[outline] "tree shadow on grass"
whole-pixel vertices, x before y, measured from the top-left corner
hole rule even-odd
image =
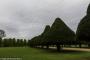
[[[81,60],[90,60],[90,57],[86,57]]]

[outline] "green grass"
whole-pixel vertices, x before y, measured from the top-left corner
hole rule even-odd
[[[90,52],[85,52],[71,51],[66,51],[58,52],[55,50],[50,50],[42,49],[28,48],[0,48],[0,57],[20,57],[24,60],[90,60],[89,56],[90,58]]]

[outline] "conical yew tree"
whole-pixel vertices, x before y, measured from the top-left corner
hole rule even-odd
[[[50,29],[50,26],[48,25],[47,24],[44,31],[41,35],[41,43],[42,47],[44,44],[47,48],[48,49],[49,48],[49,44],[47,38],[49,37],[46,37]]]
[[[49,32],[45,35],[48,35],[46,37],[48,38],[49,44],[50,42],[52,46],[52,44],[57,46],[57,50],[60,51],[60,45],[63,44],[71,43],[69,42],[72,41],[75,39],[75,33],[63,22],[60,18],[56,18],[54,23],[52,25]]]
[[[45,46],[47,42],[46,43],[46,39],[43,38],[47,35],[44,35],[50,30],[50,26],[48,25],[46,25],[46,26],[43,33],[42,34],[31,39],[30,44],[30,45],[35,47],[40,46],[42,46],[42,49],[44,45]],[[48,47],[47,46],[47,48],[48,48]]]
[[[90,45],[90,5],[89,5],[87,10],[87,14],[80,22],[78,26],[76,34],[77,38],[77,41],[79,41],[80,45],[81,48],[81,44],[84,43],[88,43],[89,47]]]

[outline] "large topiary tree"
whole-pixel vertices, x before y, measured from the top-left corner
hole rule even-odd
[[[60,18],[56,18],[54,23],[52,25],[49,31],[46,35],[46,37],[48,41],[50,44],[51,45],[56,45],[57,46],[57,50],[60,51],[60,45],[62,44],[66,44],[71,43],[69,42],[75,40],[75,33],[63,22]]]
[[[90,5],[89,5],[87,10],[87,14],[80,22],[77,29],[76,35],[77,37],[77,41],[79,41],[79,42],[80,48],[82,43],[85,44],[83,43],[88,43],[89,47],[90,45]]]

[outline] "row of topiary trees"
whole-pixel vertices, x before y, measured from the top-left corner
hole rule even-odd
[[[87,11],[87,15],[83,18],[79,24],[77,29],[76,34],[59,18],[56,18],[54,23],[53,23],[51,27],[48,25],[46,27],[44,31],[41,35],[35,37],[30,40],[29,41],[29,45],[32,47],[40,47],[41,45],[42,49],[45,45],[48,49],[50,45],[56,45],[58,51],[60,51],[61,46],[68,45],[79,45],[81,47],[82,44],[87,44],[89,48],[90,46],[90,4]]]
[[[71,45],[76,43],[74,43],[75,41],[75,33],[63,22],[60,18],[56,18],[55,22],[53,23],[51,27],[48,25],[46,27],[44,31],[41,35],[35,37],[30,40],[30,46],[33,47],[40,47],[41,45],[42,49],[45,45],[48,49],[50,45],[56,45],[58,52],[60,50],[61,46],[62,44],[62,46],[65,45]]]

